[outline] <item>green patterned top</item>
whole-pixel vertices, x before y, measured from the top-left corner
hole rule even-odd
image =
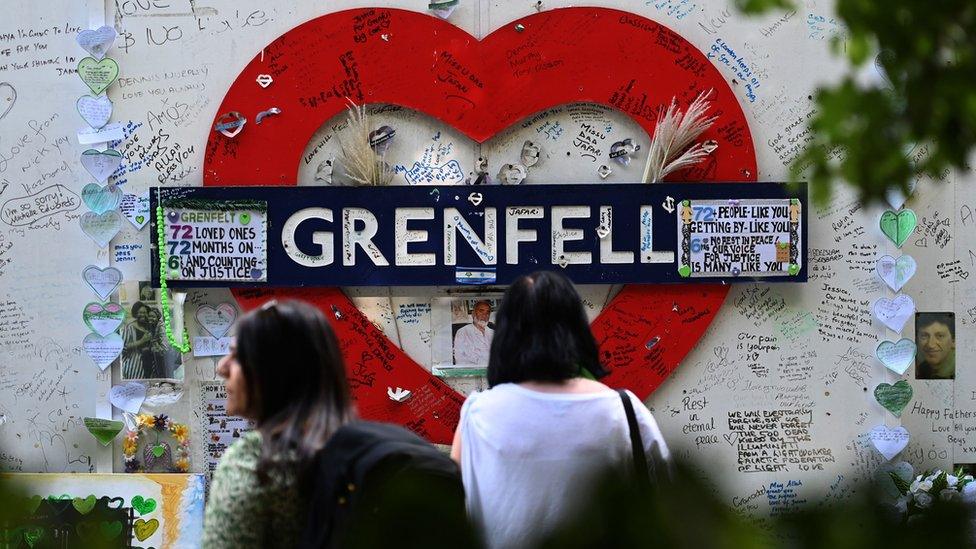
[[[256,430],[245,434],[225,452],[214,474],[205,511],[205,529],[202,545],[203,549],[238,549],[247,547],[276,548],[289,548],[297,545],[306,521],[305,506],[298,491],[296,478],[293,471],[273,474],[267,485],[261,485],[257,479],[256,469],[261,449],[261,436]]]

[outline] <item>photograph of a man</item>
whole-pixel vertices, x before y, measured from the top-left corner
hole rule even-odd
[[[462,365],[472,365],[487,366],[489,359],[489,352],[494,331],[489,325],[493,307],[490,300],[476,300],[468,309],[470,313],[471,322],[460,326],[455,332],[453,345],[455,364]]]
[[[955,330],[954,313],[916,313],[916,336],[917,352],[916,379],[955,379]]]

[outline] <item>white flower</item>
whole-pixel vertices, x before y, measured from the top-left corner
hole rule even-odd
[[[957,494],[956,490],[947,488],[942,490],[939,494],[939,498],[943,501],[951,501]]]
[[[970,482],[965,485],[961,491],[962,500],[968,503],[976,503],[976,482]]]
[[[929,480],[922,481],[917,479],[910,485],[910,491],[914,493],[921,492],[928,492],[932,487],[933,483]]]
[[[970,481],[974,480],[974,477],[971,475],[967,474],[963,476],[961,480],[966,481]]]
[[[915,501],[919,508],[927,508],[931,506],[934,500],[934,499],[930,494],[922,492],[915,495]]]
[[[951,475],[947,475],[946,480],[947,478],[947,483],[949,487],[955,487],[957,484],[959,480],[957,476]]]

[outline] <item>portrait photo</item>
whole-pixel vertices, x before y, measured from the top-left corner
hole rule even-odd
[[[167,338],[158,291],[147,280],[136,282],[124,282],[119,289],[119,302],[126,311],[127,317],[121,333],[124,345],[120,358],[122,379],[183,379],[182,356],[180,351],[172,347]]]
[[[476,298],[453,299],[451,303],[452,344],[454,364],[469,366],[487,366],[492,338],[494,333],[494,319],[500,299],[493,298],[475,297]]]
[[[915,318],[915,335],[917,348],[916,363],[916,379],[955,379],[955,314],[950,312],[918,312]]]

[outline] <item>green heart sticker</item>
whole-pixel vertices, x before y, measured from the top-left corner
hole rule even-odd
[[[152,446],[151,451],[154,456],[158,458],[162,456],[166,451],[166,447],[164,445],[160,444],[161,445]]]
[[[917,225],[917,218],[915,212],[909,209],[904,209],[896,213],[892,210],[886,210],[882,215],[880,221],[880,227],[883,233],[899,248],[903,245],[915,230]]]
[[[143,225],[145,221],[145,217],[141,215],[135,217],[137,224],[142,225]]]
[[[886,409],[896,416],[900,416],[902,412],[912,398],[913,394],[913,390],[906,380],[901,380],[893,385],[885,383],[881,383],[875,388],[874,393],[876,400]]]
[[[76,497],[72,499],[72,504],[74,507],[80,514],[85,515],[89,513],[94,507],[97,501],[96,497],[92,494],[91,494],[85,498]]]
[[[141,515],[145,515],[154,511],[155,511],[157,504],[153,498],[145,498],[141,495],[137,495],[132,498],[131,503],[132,507]]]
[[[682,277],[689,277],[691,273],[691,267],[687,265],[681,265],[678,270],[678,274]]]
[[[800,266],[796,264],[790,264],[788,271],[791,276],[794,276],[798,274],[800,270]]]
[[[246,213],[241,213],[239,216],[239,220],[241,224],[245,225],[249,224],[251,218],[250,214],[245,212]]]
[[[120,421],[115,421],[98,418],[86,417],[83,420],[86,427],[93,437],[97,440],[104,446],[108,446],[123,429],[124,423]]]
[[[77,72],[82,80],[96,96],[101,94],[118,78],[119,72],[119,67],[116,61],[110,58],[105,58],[100,61],[98,61],[92,57],[85,57],[78,63]]]

